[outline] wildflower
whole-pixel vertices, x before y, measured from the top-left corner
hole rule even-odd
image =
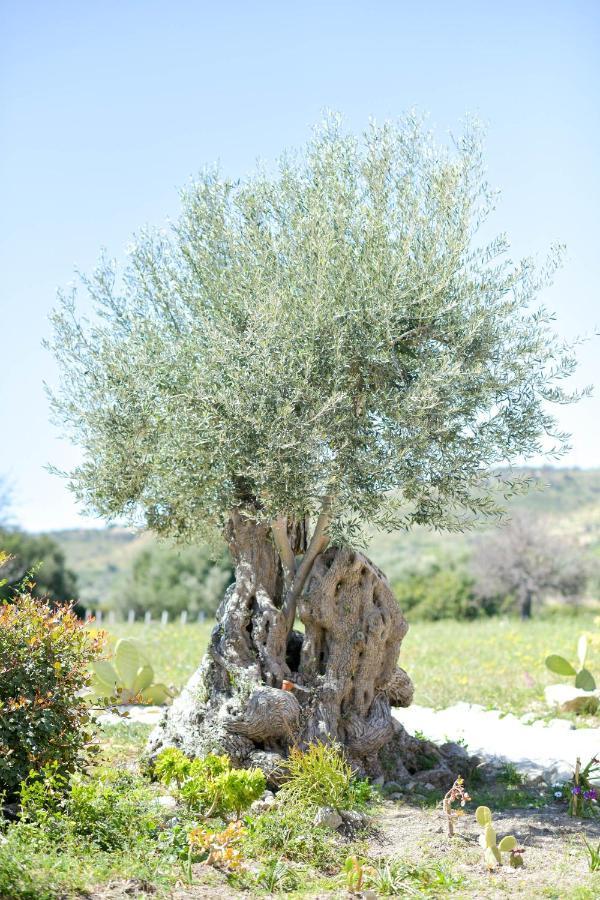
[[[574,786],[572,789],[571,793],[574,795],[579,795],[582,793],[581,788],[580,786]]]
[[[557,798],[561,798],[563,795],[561,790],[558,790],[554,792],[554,796]]]
[[[585,791],[583,795],[584,799],[587,800],[596,800],[597,798],[597,793],[596,789],[592,788],[590,789]]]

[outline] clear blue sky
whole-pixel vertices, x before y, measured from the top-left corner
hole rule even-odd
[[[303,143],[325,106],[341,112],[353,129],[362,129],[369,117],[390,118],[413,106],[428,112],[439,131],[458,130],[464,113],[476,113],[488,123],[489,178],[503,192],[494,224],[511,235],[515,255],[542,253],[556,239],[568,244],[568,262],[544,301],[557,311],[557,327],[565,336],[593,332],[599,323],[600,3],[585,0],[480,2],[419,0],[344,2],[204,2],[188,0],[103,0],[99,2],[0,0],[0,335],[2,354],[0,389],[3,431],[0,447],[0,468],[16,485],[16,520],[34,530],[84,524],[64,483],[44,470],[46,462],[68,467],[78,456],[51,427],[41,381],[54,382],[56,369],[41,345],[57,287],[72,280],[74,268],[90,269],[102,245],[119,258],[133,231],[146,222],[159,224],[177,212],[177,188],[205,164],[219,159],[227,174],[245,175],[258,157],[272,159],[286,147]],[[573,433],[573,450],[566,461],[580,466],[600,466],[600,401],[597,396],[563,412],[560,422]],[[578,384],[600,381],[600,338],[582,348]]]

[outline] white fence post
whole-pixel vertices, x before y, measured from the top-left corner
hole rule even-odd
[[[135,612],[132,608],[128,611],[128,615],[127,620],[128,624],[133,624],[135,621]]]
[[[112,625],[114,625],[116,621],[116,615],[114,610],[110,610],[108,613],[108,623]]]
[[[103,613],[101,609],[98,609],[95,615],[97,624],[102,624],[103,617]]]
[[[167,624],[168,622],[169,614],[166,610],[162,612],[161,617],[161,625],[163,626]]]
[[[84,621],[87,622],[92,618],[92,612],[90,609],[86,609],[85,614]]]
[[[202,610],[198,612],[198,616],[197,619],[198,623],[203,623],[205,620],[205,612]]]
[[[150,624],[152,617],[151,611],[147,610],[144,615],[144,624]]]
[[[185,625],[187,623],[188,615],[188,611],[186,610],[181,611],[180,620],[181,625]]]

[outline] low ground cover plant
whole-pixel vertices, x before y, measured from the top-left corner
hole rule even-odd
[[[352,768],[337,745],[317,742],[305,750],[292,748],[285,763],[286,779],[278,795],[280,803],[303,807],[332,807],[336,809],[364,809],[373,795],[368,781],[357,778]]]
[[[10,801],[17,797],[20,785],[32,770],[40,772],[45,766],[56,763],[64,773],[72,772],[89,759],[92,739],[88,702],[82,694],[90,683],[90,666],[100,655],[103,644],[103,634],[91,635],[68,607],[53,607],[48,600],[36,598],[26,591],[15,596],[11,603],[0,603],[0,791]]]
[[[190,810],[199,813],[205,818],[216,816],[224,818],[234,815],[239,818],[242,812],[264,793],[266,786],[265,776],[260,769],[233,769],[228,757],[209,754],[203,758],[190,759],[177,748],[168,748],[159,754],[154,765],[154,774],[157,779],[168,787],[174,785],[180,798]]]

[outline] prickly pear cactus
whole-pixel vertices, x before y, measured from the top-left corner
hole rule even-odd
[[[507,835],[497,844],[497,836],[492,824],[492,812],[487,806],[479,806],[475,812],[476,820],[482,829],[478,842],[484,851],[484,861],[489,870],[502,864],[502,853],[511,853],[509,864],[514,867],[523,864],[522,857],[514,852],[517,845],[516,838],[512,835]]]
[[[91,687],[97,697],[116,699],[122,704],[137,703],[144,705],[162,705],[174,695],[164,684],[154,682],[154,671],[135,641],[131,639],[122,639],[117,642],[112,663],[106,660],[98,660],[92,664],[93,676]]]

